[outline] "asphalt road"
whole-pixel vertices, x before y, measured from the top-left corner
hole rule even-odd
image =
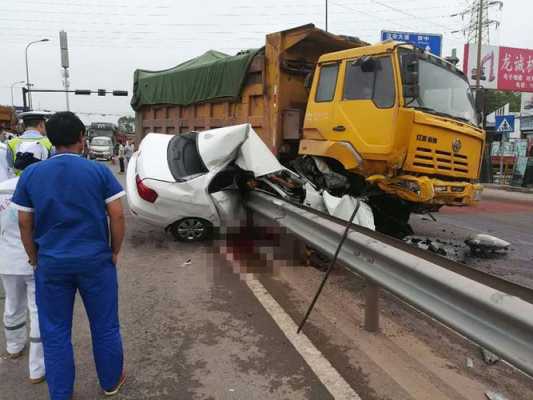
[[[411,222],[415,232],[419,235],[457,241],[461,243],[470,236],[477,233],[485,233],[496,236],[507,241],[511,244],[509,253],[502,257],[484,258],[466,257],[465,263],[470,266],[526,286],[533,287],[533,193],[529,194],[490,189],[486,189],[483,193],[483,198],[479,205],[474,207],[456,208],[444,208],[439,213],[434,215],[436,222],[425,216],[413,216]]]
[[[302,335],[294,335],[295,323],[299,322],[323,274],[312,267],[304,267],[298,258],[287,263],[254,261],[254,266],[266,264],[270,267],[257,275],[244,274],[249,261],[244,258],[236,262],[234,253],[225,249],[226,243],[185,244],[173,241],[170,235],[128,216],[126,241],[119,263],[120,295],[120,311],[128,380],[118,399],[315,399],[348,398],[404,400],[418,399],[485,400],[485,391],[494,390],[513,399],[532,399],[533,383],[502,362],[489,367],[480,358],[478,348],[400,303],[391,296],[384,295],[381,302],[382,330],[376,334],[365,332],[361,327],[363,319],[362,280],[340,269],[334,272]],[[532,233],[526,229],[532,220],[533,210],[528,199],[496,200],[503,215],[492,209],[460,212],[446,210],[436,218],[447,226],[436,228],[425,220],[414,221],[417,231],[432,233],[453,228],[455,237],[477,229],[494,227],[502,238],[512,241],[518,256],[511,256],[520,272],[526,269]],[[77,366],[75,400],[102,398],[93,362],[88,324],[81,302],[76,303],[73,337]],[[41,400],[47,398],[46,384],[33,386],[27,382],[27,357],[19,361],[0,361],[0,400],[21,399]],[[466,367],[466,357],[473,359],[474,368]],[[515,204],[510,211],[501,204]]]

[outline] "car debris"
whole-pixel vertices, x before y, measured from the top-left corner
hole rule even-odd
[[[506,397],[499,393],[490,391],[487,391],[485,394],[488,400],[508,400]]]
[[[322,194],[328,213],[331,215],[346,221],[350,220],[352,213],[359,202],[359,209],[356,214],[353,223],[367,228],[373,230],[375,230],[374,218],[372,210],[368,204],[361,199],[346,195],[339,197],[334,196],[325,191]]]
[[[497,355],[482,347],[480,348],[483,359],[487,365],[492,365],[499,361],[500,359]]]
[[[465,240],[465,242],[469,247],[473,255],[482,256],[490,256],[506,254],[510,247],[510,243],[497,237],[487,234],[475,234]]]
[[[438,238],[427,237],[412,235],[403,239],[408,244],[412,245],[420,249],[429,251],[447,258],[453,261],[460,262],[465,262],[469,249],[462,241],[449,239],[450,240],[445,240]]]

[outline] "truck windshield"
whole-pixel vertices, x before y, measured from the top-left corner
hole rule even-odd
[[[406,98],[406,103],[407,107],[419,108],[425,111],[443,115],[462,120],[472,124],[477,125],[477,120],[473,98],[468,82],[459,75],[444,67],[427,60],[419,59],[419,96],[415,99]]]

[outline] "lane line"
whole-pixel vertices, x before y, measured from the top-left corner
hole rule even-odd
[[[287,338],[309,366],[326,388],[336,400],[362,400],[359,396],[324,356],[303,333],[297,334],[297,326],[290,316],[287,314],[261,283],[250,275],[247,274],[242,277],[252,292],[265,309],[270,315]]]

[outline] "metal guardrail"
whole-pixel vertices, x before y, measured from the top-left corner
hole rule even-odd
[[[353,226],[338,256],[339,262],[347,269],[386,289],[409,304],[498,355],[508,362],[533,377],[533,290],[507,282],[491,275],[483,274],[483,283],[461,274],[462,268],[469,268],[437,256],[421,258],[415,249],[402,248],[403,243],[395,244],[393,240],[379,240],[379,234],[358,226]],[[246,202],[248,209],[261,216],[274,221],[318,250],[330,256],[334,253],[344,229],[343,222],[336,219],[259,192],[251,192]],[[454,269],[449,263],[456,264]]]

